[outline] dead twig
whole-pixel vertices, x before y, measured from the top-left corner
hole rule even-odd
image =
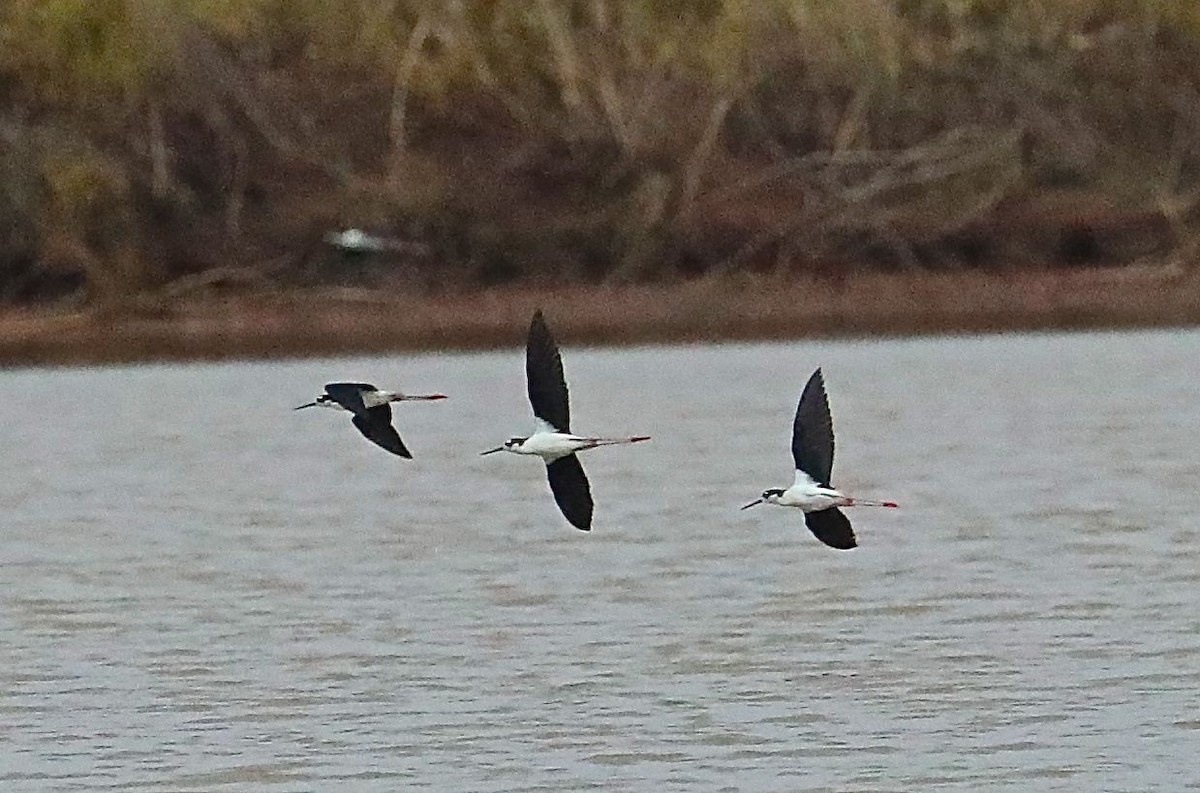
[[[714,276],[733,271],[763,253],[769,246],[786,240],[790,250],[827,246],[833,239],[857,232],[884,241],[909,268],[917,267],[911,237],[896,228],[896,221],[912,211],[911,204],[934,201],[943,187],[958,179],[986,180],[985,186],[969,191],[968,199],[940,200],[947,206],[938,212],[938,222],[924,234],[943,235],[959,229],[998,203],[1019,179],[1018,130],[1004,133],[960,129],[929,143],[898,152],[859,151],[814,153],[773,167],[703,200],[708,208],[763,190],[785,180],[806,197],[794,216],[756,234],[738,250],[711,270]]]
[[[391,147],[392,176],[394,177],[400,155],[406,147],[406,125],[408,100],[412,79],[420,59],[421,52],[432,31],[429,11],[425,11],[420,15],[409,36],[397,66],[393,87],[391,109],[389,121],[389,140]]]

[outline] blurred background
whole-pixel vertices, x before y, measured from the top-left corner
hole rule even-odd
[[[91,333],[112,333],[114,319],[225,315],[253,327],[255,314],[274,316],[284,337],[295,314],[309,317],[296,348],[336,325],[332,310],[395,315],[378,301],[441,302],[420,319],[440,329],[419,344],[479,343],[482,317],[496,316],[517,341],[529,303],[601,286],[606,308],[581,334],[610,339],[661,303],[674,307],[640,335],[720,337],[736,334],[784,336],[815,328],[899,331],[953,325],[1018,326],[1182,323],[1200,317],[1200,288],[1194,275],[1200,175],[1200,6],[1167,0],[502,0],[9,0],[0,6],[0,296],[5,358],[54,357],[62,328],[42,334],[29,313],[105,318]],[[774,323],[750,327],[734,296],[772,300]],[[489,310],[463,297],[506,295]],[[139,339],[139,356],[169,344]],[[833,302],[837,311],[813,316],[810,305]],[[707,292],[670,291],[700,282]]]

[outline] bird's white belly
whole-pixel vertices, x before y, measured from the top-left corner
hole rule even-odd
[[[846,498],[835,491],[822,492],[814,489],[792,487],[785,491],[776,502],[780,505],[798,508],[805,512],[813,512],[843,505],[847,502]]]
[[[548,460],[564,457],[589,446],[587,441],[576,436],[562,433],[536,433],[525,440],[520,449],[521,453],[536,455]]]

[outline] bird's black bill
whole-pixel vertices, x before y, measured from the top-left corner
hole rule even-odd
[[[317,402],[311,402],[294,408],[294,410],[298,410],[307,408],[317,406]]]
[[[485,451],[480,454],[480,456],[484,456],[498,452],[503,451],[504,447],[502,446]]]
[[[740,508],[742,510],[748,509],[759,504],[764,503],[763,499],[760,498],[748,504],[747,504]]]

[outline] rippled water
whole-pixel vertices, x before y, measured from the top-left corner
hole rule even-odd
[[[707,791],[1174,790],[1200,787],[1200,383],[1200,333],[1168,332],[564,351],[577,430],[653,434],[652,443],[585,454],[598,506],[593,533],[574,532],[556,512],[537,461],[476,453],[528,428],[521,353],[0,373],[6,470],[0,489],[0,788],[6,791],[605,790]],[[787,436],[797,393],[817,363],[826,371],[839,441],[835,480],[847,490],[900,500],[902,510],[851,510],[862,547],[844,554],[819,545],[790,510],[737,510],[766,487],[791,483]],[[338,377],[447,392],[450,401],[398,406],[398,423],[417,460],[399,461],[361,439],[341,414],[289,411]]]

